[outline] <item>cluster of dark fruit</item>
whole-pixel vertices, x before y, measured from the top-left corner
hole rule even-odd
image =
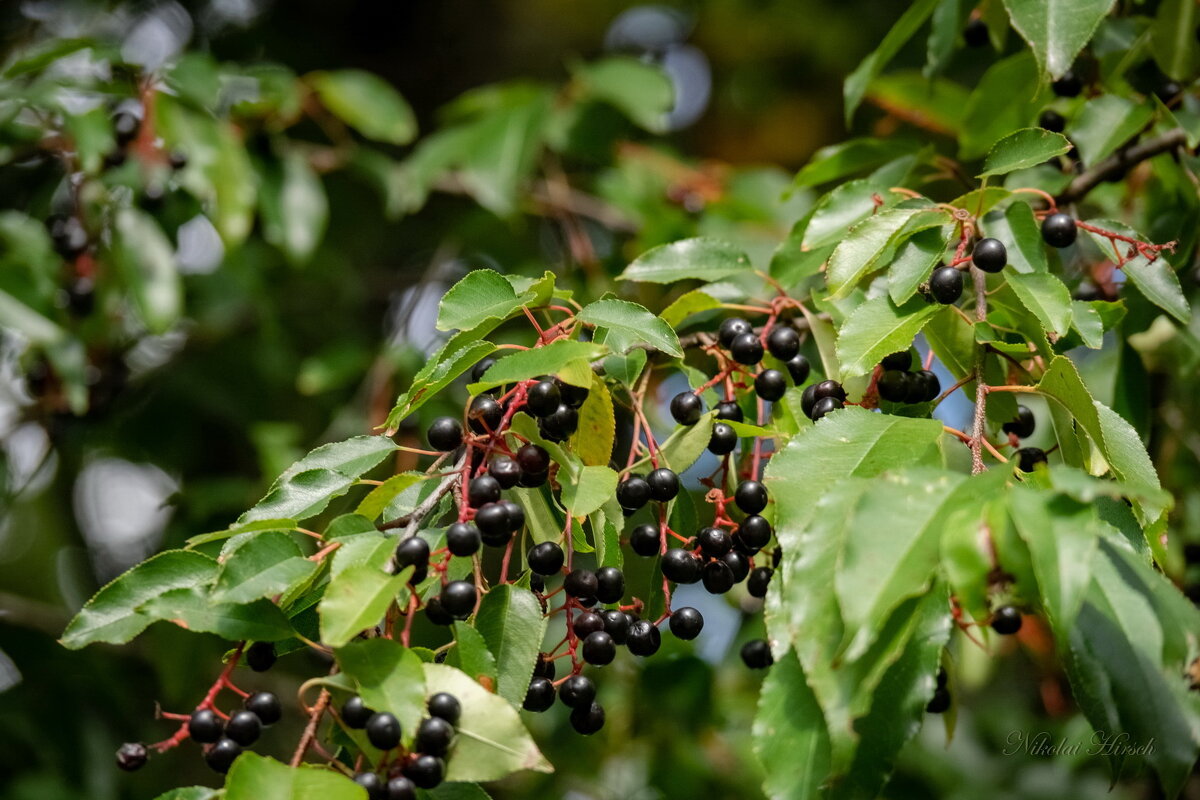
[[[990,625],[996,633],[1007,636],[1016,634],[1022,626],[1022,615],[1019,609],[1011,605],[1004,605],[999,607],[994,611]],[[927,713],[940,714],[948,710],[951,704],[951,695],[947,686],[948,678],[945,668],[939,667],[936,677],[936,689],[926,708]]]
[[[940,381],[932,371],[925,369],[909,372],[913,362],[911,350],[904,350],[885,357],[881,363],[882,372],[877,382],[877,390],[880,397],[891,402],[912,404],[916,403],[931,402],[937,398],[941,391]]]
[[[457,724],[463,710],[458,699],[449,693],[441,692],[433,695],[427,701],[428,716],[420,722],[415,735],[411,752],[401,751],[393,761],[386,777],[374,771],[357,773],[353,780],[365,789],[369,800],[411,800],[417,796],[417,789],[433,789],[444,780],[447,759],[454,742]],[[402,730],[399,720],[390,712],[377,712],[367,706],[361,697],[353,696],[344,703],[340,712],[342,722],[349,728],[364,731],[372,746],[386,753],[400,747]]]
[[[1018,413],[1016,418],[1003,424],[1002,429],[1004,433],[1020,438],[1027,438],[1033,435],[1036,425],[1035,417],[1030,409],[1023,405],[1018,405]],[[1038,463],[1046,463],[1048,459],[1045,451],[1040,448],[1028,446],[1020,448],[1016,451],[1019,469],[1024,472],[1032,472]]]

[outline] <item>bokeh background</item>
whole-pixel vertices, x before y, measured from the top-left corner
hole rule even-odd
[[[840,81],[886,33],[905,5],[897,0],[696,0],[656,6],[607,0],[442,0],[438,2],[215,0],[204,2],[114,3],[12,0],[0,4],[0,57],[52,38],[88,36],[118,44],[125,56],[168,64],[187,52],[239,64],[276,62],[296,72],[357,67],[383,76],[411,103],[423,135],[455,119],[451,102],[469,90],[504,81],[568,84],[571,64],[622,51],[661,65],[675,85],[675,106],[657,135],[641,130],[610,109],[589,107],[582,141],[539,162],[539,175],[565,175],[619,211],[613,222],[553,213],[497,215],[460,191],[436,191],[410,214],[389,213],[387,198],[344,170],[327,175],[328,231],[308,264],[295,268],[255,230],[241,247],[226,251],[206,227],[175,234],[188,273],[186,318],[164,335],[136,337],[90,350],[90,409],[80,416],[46,402],[19,338],[6,333],[0,363],[0,794],[7,800],[109,800],[151,797],[176,785],[219,782],[188,747],[129,776],[112,767],[112,753],[121,741],[162,739],[170,727],[154,720],[154,706],[188,709],[216,672],[223,643],[159,624],[129,647],[66,652],[55,642],[69,618],[96,588],[136,561],[198,533],[223,527],[259,497],[274,475],[317,443],[372,430],[438,337],[432,325],[440,292],[467,269],[483,266],[535,275],[548,268],[585,287],[650,245],[702,231],[737,238],[757,256],[768,253],[813,199],[801,191],[783,199],[792,175],[818,148],[844,138]],[[748,740],[759,678],[742,668],[735,652],[762,622],[722,599],[694,596],[711,623],[693,647],[666,637],[663,654],[639,666],[625,660],[609,669],[601,686],[610,721],[598,737],[574,737],[557,709],[529,722],[559,773],[516,776],[491,788],[497,798],[754,798],[760,780]],[[952,744],[937,719],[904,752],[891,797],[1155,797],[1150,784],[1133,775],[1111,792],[1100,757],[1001,755],[1011,730],[1086,740],[1091,733],[1081,718],[1046,716],[1037,653],[1007,651],[998,659],[966,648],[960,655],[964,696]],[[6,149],[0,173],[0,206],[45,218],[62,188],[55,164],[17,162]],[[297,653],[242,683],[293,698],[300,682],[324,668],[312,657]],[[969,87],[993,56],[968,50],[948,65],[952,79]],[[856,132],[893,133],[906,123],[875,106],[858,115]],[[299,732],[296,718],[270,730],[259,750],[286,757]],[[897,59],[901,66],[921,67],[922,41]],[[1184,415],[1183,458],[1197,450]],[[385,154],[399,164],[411,150],[399,146]]]

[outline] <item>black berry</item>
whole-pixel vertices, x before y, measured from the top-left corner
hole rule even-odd
[[[734,340],[729,349],[734,360],[743,365],[753,365],[760,362],[764,354],[764,349],[758,336],[751,332],[738,335]]]
[[[1047,244],[1056,248],[1066,248],[1073,244],[1076,240],[1078,232],[1076,221],[1068,214],[1060,212],[1047,216],[1043,221],[1041,228],[1042,237]]]
[[[699,397],[691,391],[684,391],[673,397],[670,403],[670,412],[674,420],[681,425],[690,426],[696,424],[702,415],[703,403]]]
[[[732,548],[732,539],[728,532],[718,527],[709,526],[702,529],[697,533],[697,543],[705,557],[721,557]]]
[[[622,611],[614,609],[604,611],[600,614],[603,624],[603,629],[612,639],[614,643],[620,645],[626,642],[631,623],[629,615]]]
[[[529,566],[535,573],[546,576],[552,575],[560,572],[565,562],[565,556],[563,550],[558,544],[551,542],[543,542],[530,549],[527,555]]]
[[[777,401],[782,398],[787,389],[787,381],[782,372],[774,369],[767,369],[762,371],[755,377],[754,386],[756,394],[762,399],[771,402]]]
[[[353,779],[355,783],[361,786],[366,792],[368,800],[387,800],[385,781],[377,774],[372,772],[357,773]]]
[[[944,305],[954,304],[961,296],[963,289],[963,276],[961,271],[953,267],[947,266],[941,266],[934,270],[929,281],[929,290],[935,301]]]
[[[800,338],[795,329],[789,326],[776,326],[769,334],[767,340],[767,347],[772,356],[781,361],[788,362],[799,353],[800,343]]]
[[[400,723],[394,715],[388,712],[377,712],[368,719],[365,728],[368,738],[372,745],[378,749],[386,751],[394,748],[400,743],[401,731]]]
[[[648,557],[660,554],[661,538],[658,527],[652,524],[643,524],[634,528],[630,534],[629,541],[632,549],[637,555]]]
[[[642,657],[650,656],[657,652],[661,645],[661,635],[659,629],[652,623],[646,620],[639,620],[631,624],[626,643],[628,650],[634,655]]]
[[[727,349],[731,348],[735,339],[740,335],[752,332],[753,328],[749,322],[741,318],[730,318],[721,323],[718,333],[718,339],[722,347]]]
[[[498,483],[502,489],[508,489],[517,485],[521,479],[522,471],[518,463],[507,456],[498,456],[489,463],[488,474]]]
[[[192,739],[198,743],[207,744],[217,741],[223,733],[223,721],[211,709],[201,709],[192,713],[188,723],[188,732]]]
[[[805,416],[811,419],[817,398],[816,396],[817,384],[813,384],[806,387],[801,394],[801,409]]]
[[[1008,434],[1013,434],[1020,438],[1028,438],[1035,432],[1036,422],[1033,412],[1027,407],[1023,405],[1018,405],[1018,411],[1017,416],[1014,420],[1004,423],[1002,427],[1003,431]]]
[[[972,253],[972,264],[986,273],[999,273],[1007,263],[1007,253],[1005,245],[997,239],[991,238],[985,238],[977,242]]]
[[[1046,130],[1058,133],[1062,133],[1065,129],[1066,123],[1066,119],[1060,114],[1052,109],[1046,109],[1039,115],[1038,126]]]
[[[443,416],[434,420],[427,432],[427,439],[431,447],[439,451],[446,452],[453,451],[462,444],[463,430],[459,421],[451,417]]]
[[[844,404],[835,397],[826,397],[817,401],[813,408],[811,419],[815,422],[830,412],[843,408]]]
[[[1044,450],[1034,447],[1025,447],[1017,450],[1018,464],[1019,469],[1023,472],[1032,472],[1039,463],[1047,463],[1047,456]]]
[[[703,617],[699,611],[691,607],[682,607],[672,611],[669,621],[670,630],[676,637],[682,640],[694,640],[703,629],[704,621]]]
[[[480,382],[488,369],[496,363],[496,359],[491,357],[486,357],[475,364],[470,371],[470,376],[471,382]]]
[[[605,713],[603,709],[598,703],[593,702],[585,708],[575,708],[569,716],[570,723],[577,732],[583,735],[591,735],[602,729],[605,721]]]
[[[934,372],[924,369],[911,373],[910,390],[910,402],[930,402],[936,399],[941,393],[940,381]]]
[[[909,373],[895,369],[890,369],[882,374],[877,383],[877,390],[881,398],[888,401],[897,403],[905,401],[909,393],[911,377]]]
[[[454,621],[454,617],[447,612],[443,607],[439,597],[435,596],[427,600],[425,606],[425,612],[427,617],[432,624],[442,626],[447,626],[452,625]]]
[[[396,565],[400,569],[410,566],[415,567],[410,582],[414,584],[419,583],[426,577],[430,551],[428,543],[421,537],[415,535],[402,540],[396,548],[395,557]]]
[[[570,437],[578,428],[578,410],[562,402],[556,411],[539,421],[539,430],[544,437],[552,441],[563,441]]]
[[[481,535],[481,539],[486,543],[492,546],[499,546],[505,544],[509,539],[512,531],[511,522],[508,511],[505,506],[500,503],[488,503],[477,510],[474,519],[474,524]]]
[[[249,711],[241,710],[232,714],[225,727],[225,736],[245,747],[255,743],[261,734],[262,724],[257,715]]]
[[[550,464],[550,458],[548,452],[537,444],[525,444],[516,453],[516,459],[523,472],[527,474],[543,474],[548,471]]]
[[[590,392],[588,388],[580,387],[555,379],[555,381],[560,391],[561,398],[561,402],[571,408],[577,409],[582,406],[588,397]]]
[[[976,48],[981,47],[987,44],[989,37],[987,25],[980,17],[973,17],[968,21],[963,30],[964,41],[970,47]]]
[[[148,751],[144,744],[131,742],[122,744],[116,752],[116,762],[119,768],[125,771],[135,771],[144,766],[148,759]]]
[[[723,422],[717,422],[713,426],[707,449],[715,455],[725,455],[733,451],[737,447],[738,436],[731,426]]]
[[[619,601],[624,594],[625,586],[624,575],[617,567],[607,566],[596,570],[595,575],[597,586],[594,596],[600,603],[614,603]]]
[[[750,572],[747,582],[747,591],[751,596],[760,598],[765,597],[774,571],[768,567],[758,567]]]
[[[470,556],[477,552],[481,544],[480,530],[472,523],[453,523],[446,531],[446,543],[448,548],[453,555],[463,557]]]
[[[617,500],[623,509],[635,511],[643,507],[650,500],[651,494],[650,486],[645,479],[637,475],[630,475],[617,486]]]
[[[524,527],[526,519],[524,510],[521,506],[514,502],[509,500],[503,500],[499,503],[505,511],[509,530],[514,533],[518,532]]]
[[[489,475],[482,475],[471,480],[468,485],[468,502],[473,508],[478,508],[488,503],[498,502],[501,495],[501,487],[498,481]]]
[[[912,354],[910,350],[903,350],[889,355],[883,358],[880,363],[884,371],[891,370],[908,371],[912,365]]]
[[[431,717],[422,720],[418,727],[414,745],[418,752],[440,757],[445,756],[449,749],[454,736],[454,727],[447,721],[438,717]]]
[[[763,517],[759,515],[749,515],[742,521],[738,529],[740,536],[747,545],[755,549],[761,549],[769,543],[772,533],[772,529],[769,522]]]
[[[1083,87],[1082,81],[1073,70],[1069,70],[1050,84],[1053,91],[1057,96],[1070,98],[1078,96],[1081,92]]]
[[[572,628],[576,636],[582,639],[594,632],[603,630],[604,624],[602,617],[598,614],[593,612],[588,611],[580,614],[575,618],[572,624]]]
[[[692,584],[700,580],[702,566],[700,560],[691,553],[683,549],[673,548],[667,550],[661,561],[661,569],[663,574],[668,580],[681,584]]]
[[[273,692],[261,691],[248,696],[244,702],[244,707],[258,717],[263,726],[269,726],[279,721],[282,717],[282,706],[278,697]]]
[[[729,420],[739,422],[744,422],[744,413],[739,405],[734,401],[727,401],[719,403],[716,407],[715,419],[720,420]]]
[[[368,721],[375,712],[367,706],[361,697],[355,696],[345,702],[341,710],[342,721],[350,728],[355,729],[361,729],[365,727]]]
[[[735,491],[735,501],[738,507],[746,514],[757,514],[766,508],[768,501],[768,494],[764,485],[758,481],[746,480],[739,483]]]
[[[762,639],[747,641],[741,649],[740,655],[746,666],[752,669],[765,669],[773,663],[773,659],[768,642]]]
[[[1005,605],[996,609],[991,620],[991,627],[1000,635],[1011,635],[1017,633],[1022,625],[1022,614],[1015,606]]]
[[[668,502],[676,497],[680,487],[678,475],[673,471],[667,468],[658,468],[649,473],[646,479],[651,499],[660,502]]]
[[[740,583],[747,578],[750,568],[749,560],[743,553],[736,549],[734,549],[722,556],[721,561],[725,563],[731,571],[733,578],[735,584]]]
[[[943,686],[938,686],[935,690],[933,695],[926,707],[926,712],[934,714],[940,714],[949,709],[951,702],[951,696],[947,688]]]
[[[492,433],[498,430],[504,415],[503,409],[495,399],[488,395],[479,395],[472,400],[467,413],[468,423],[473,431],[478,434],[485,434]]]
[[[592,703],[596,695],[596,689],[594,683],[584,675],[573,675],[565,680],[559,689],[559,699],[567,706],[573,708],[586,707]]]
[[[601,666],[611,663],[616,653],[616,647],[612,637],[606,632],[601,630],[590,633],[583,641],[582,654],[585,661],[589,664]]]
[[[447,613],[459,619],[465,619],[474,609],[477,598],[476,586],[471,582],[463,580],[457,580],[449,583],[444,586],[440,594],[441,605]]]
[[[814,385],[814,398],[818,401],[827,397],[832,397],[844,403],[847,397],[844,387],[836,381],[832,380],[826,380]]]
[[[545,471],[536,473],[531,473],[523,471],[519,483],[520,486],[530,488],[542,486],[548,481],[548,472]]]
[[[534,675],[538,677],[544,677],[550,680],[555,678],[556,673],[555,660],[548,658],[547,654],[539,653],[538,658],[534,668]]]
[[[598,589],[598,582],[596,574],[588,569],[574,569],[565,577],[563,587],[567,594],[576,598],[584,598],[595,597]]]
[[[273,642],[259,642],[252,643],[246,652],[246,663],[253,671],[260,672],[268,670],[273,666],[276,660],[276,652]]]
[[[545,417],[555,412],[562,401],[560,388],[554,382],[547,380],[536,383],[527,390],[527,408],[534,417]]]
[[[205,752],[205,761],[210,768],[221,775],[227,773],[233,763],[243,750],[241,745],[229,738],[223,736]]]
[[[542,712],[548,709],[553,705],[556,695],[552,681],[543,677],[534,677],[531,681],[523,705],[524,709],[534,712]]]
[[[416,786],[423,789],[431,789],[439,785],[444,777],[445,765],[441,758],[427,754],[422,754],[414,757],[403,768],[404,775]]]
[[[786,366],[792,378],[793,383],[797,386],[802,385],[807,379],[810,372],[810,363],[804,355],[800,354],[786,362]]]
[[[437,692],[427,700],[427,708],[431,716],[439,718],[444,720],[452,725],[458,722],[462,709],[461,704],[455,696],[446,692]]]
[[[706,591],[712,594],[723,594],[729,591],[735,583],[735,576],[729,565],[723,560],[714,560],[704,564],[702,571],[702,583]]]
[[[416,788],[412,781],[406,777],[400,776],[390,779],[387,784],[386,800],[416,800]]]

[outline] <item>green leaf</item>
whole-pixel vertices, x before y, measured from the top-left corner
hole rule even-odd
[[[383,636],[351,642],[337,649],[335,655],[341,671],[354,680],[359,694],[369,707],[377,711],[387,711],[393,713],[399,721],[406,741],[410,740],[420,721],[426,714],[425,678],[421,658],[399,643]]]
[[[837,342],[837,351],[844,378],[867,373],[886,355],[909,347],[915,337],[941,307],[915,296],[900,306],[895,305],[888,296],[883,296],[866,301],[851,313],[841,328]]]
[[[1022,202],[1014,202],[1005,208],[1003,212],[995,211],[988,214],[985,223],[985,229],[989,235],[1006,243],[1008,250],[1008,265],[1012,271],[1020,273],[1045,273],[1049,271],[1044,241],[1041,236],[1040,227],[1029,204]]]
[[[402,420],[420,408],[483,358],[496,351],[496,345],[488,341],[473,341],[442,358],[442,353],[429,360],[413,378],[408,390],[399,396],[385,423],[387,431],[394,431]]]
[[[933,12],[931,27],[926,47],[926,63],[922,71],[923,78],[932,78],[943,72],[953,55],[963,26],[963,4],[957,0],[941,0]]]
[[[534,170],[544,137],[552,99],[546,91],[537,90],[521,103],[491,110],[471,126],[471,134],[458,178],[465,190],[481,205],[501,217],[510,217],[517,211],[518,195],[522,183]]]
[[[830,742],[821,708],[806,681],[804,671],[794,651],[790,650],[773,665],[763,682],[753,726],[754,750],[765,773],[764,792],[773,800],[803,800],[820,797],[820,790],[830,769]]]
[[[198,588],[208,585],[218,573],[219,565],[214,559],[193,551],[169,550],[154,556],[132,568],[102,588],[89,600],[68,625],[60,641],[65,647],[75,650],[95,642],[118,644],[127,643],[157,619],[139,610],[146,602],[163,593],[179,588]]]
[[[547,623],[537,598],[528,590],[508,584],[493,586],[484,597],[475,620],[475,627],[484,638],[496,662],[498,678],[495,692],[519,709],[525,698],[545,633]]]
[[[1166,75],[1177,81],[1189,81],[1196,73],[1200,56],[1194,32],[1198,24],[1196,3],[1189,0],[1165,0],[1159,5],[1151,31],[1153,45],[1150,51],[1159,67]]]
[[[806,166],[797,173],[793,185],[797,188],[806,188],[836,181],[857,173],[877,168],[899,157],[916,151],[920,147],[916,141],[901,139],[857,138],[819,149],[811,158]]]
[[[199,786],[194,786],[190,787],[183,787],[171,790],[163,794],[157,796],[154,800],[219,800],[224,795],[220,790]]]
[[[1041,81],[1034,59],[1028,52],[1021,52],[995,63],[986,71],[968,100],[959,139],[961,158],[969,160],[982,157],[996,141],[1014,130],[1026,127],[1041,108],[1048,89]],[[999,97],[1005,98],[1004,102],[996,102]]]
[[[508,383],[513,383],[543,375],[553,375],[563,371],[567,367],[577,362],[590,362],[603,356],[607,351],[606,346],[593,342],[561,339],[542,346],[519,351],[500,359],[485,372],[481,380],[468,386],[468,391],[477,394]],[[592,373],[587,369],[589,383]]]
[[[347,777],[331,769],[309,765],[301,765],[294,768],[252,752],[245,752],[236,759],[228,774],[225,785],[225,800],[367,800],[366,790]]]
[[[582,86],[587,95],[612,105],[640,126],[651,132],[664,132],[667,112],[674,106],[674,91],[671,79],[660,67],[625,55],[576,65],[572,69],[573,76]]]
[[[616,430],[614,406],[609,390],[603,379],[593,374],[592,384],[587,398],[579,410],[579,421],[577,430],[571,437],[569,444],[571,450],[577,454],[582,464],[596,466],[607,466],[612,458]]]
[[[489,649],[486,641],[476,628],[457,620],[453,625],[455,644],[444,662],[461,670],[482,684],[488,681],[492,682],[486,685],[494,687],[497,679],[497,667],[495,658]]]
[[[860,279],[875,267],[893,238],[920,209],[908,208],[897,208],[883,211],[870,217],[853,227],[839,245],[834,249],[827,266],[827,282],[834,298],[845,297],[857,284]]]
[[[170,242],[151,216],[135,208],[126,208],[117,213],[113,244],[114,261],[130,287],[142,320],[153,333],[162,333],[169,329],[182,312],[182,285]]]
[[[504,699],[489,692],[461,671],[441,664],[424,664],[427,693],[447,692],[458,698],[462,706],[462,714],[456,725],[457,737],[452,758],[447,761],[446,781],[463,782],[497,780],[524,768],[547,773],[553,769],[540,752],[522,723],[517,711]]]
[[[670,304],[661,314],[661,319],[673,328],[677,327],[690,316],[699,313],[720,308],[722,303],[703,290],[696,289],[685,293]],[[621,381],[628,384],[633,381]]]
[[[916,0],[905,11],[900,18],[890,29],[876,50],[869,54],[845,80],[843,89],[845,121],[848,127],[868,87],[875,78],[925,22],[940,0]]]
[[[983,164],[984,171],[976,177],[983,178],[995,175],[1003,175],[1017,170],[1036,166],[1068,152],[1071,148],[1071,142],[1061,134],[1037,128],[1026,128],[1012,133],[996,142],[988,153]]]
[[[618,280],[628,280],[647,283],[671,283],[686,279],[714,281],[751,270],[749,257],[735,245],[721,240],[702,237],[682,240],[656,247],[638,257],[618,276]]]
[[[303,264],[309,260],[323,237],[328,218],[328,202],[322,183],[310,166],[307,157],[299,150],[290,150],[282,159],[279,167],[268,172],[262,185],[259,199],[262,216],[263,237],[284,252],[292,263]]]
[[[278,641],[293,636],[294,632],[286,617],[278,606],[265,599],[243,604],[212,602],[204,589],[195,587],[175,588],[161,593],[140,606],[139,611],[156,619],[169,620],[190,631],[212,633],[231,641],[244,640]]]
[[[412,572],[411,566],[395,577],[373,566],[360,564],[350,566],[331,578],[318,608],[322,642],[331,647],[337,648],[343,646],[364,629],[379,622],[399,591],[403,588]]]
[[[1116,0],[1003,0],[1013,26],[1029,44],[1043,73],[1048,73],[1053,78],[1060,77],[1071,68],[1076,56],[1088,42]]]
[[[677,334],[668,323],[639,304],[617,299],[604,299],[589,304],[576,314],[576,320],[605,329],[608,336],[603,340],[617,351],[627,351],[632,343],[645,343],[673,357],[683,358]],[[614,335],[619,335],[622,346],[613,346]]]
[[[397,145],[407,144],[415,138],[417,131],[416,119],[407,102],[390,84],[376,75],[360,70],[347,69],[329,72],[317,72],[308,77],[323,105],[348,125],[370,139]]]
[[[223,561],[211,595],[213,602],[244,603],[260,598],[267,598],[283,593],[291,586],[305,580],[315,572],[319,565],[305,558],[289,534],[277,531],[263,531],[243,540],[223,555]]]
[[[516,312],[526,301],[500,273],[489,269],[471,271],[445,293],[439,304],[437,329],[445,331],[459,329],[468,330],[489,319],[504,320]]]
[[[659,454],[661,463],[679,474],[683,473],[703,455],[712,437],[712,429],[715,418],[715,412],[708,412],[693,426],[678,426],[660,447]]]
[[[1105,94],[1089,100],[1072,120],[1067,129],[1067,134],[1077,147],[1082,161],[1087,165],[1093,165],[1110,155],[1132,138],[1150,122],[1154,115],[1152,106],[1146,103],[1138,104],[1117,95]]]
[[[1027,309],[1036,316],[1045,331],[1062,336],[1068,332],[1073,316],[1073,308],[1069,290],[1058,277],[1047,273],[1026,273],[1012,272],[1007,279],[1008,284]]]
[[[617,473],[607,466],[584,466],[573,481],[562,486],[562,504],[575,518],[587,516],[599,508],[609,499],[615,496],[618,479]]]
[[[1092,562],[1096,552],[1100,524],[1094,507],[1063,496],[1016,485],[1009,493],[1011,517],[1018,533],[1028,546],[1042,604],[1052,625],[1061,631],[1070,630],[1092,579]]]
[[[1138,255],[1121,265],[1121,269],[1137,289],[1149,300],[1185,325],[1190,322],[1190,307],[1180,285],[1179,278],[1169,262],[1163,256],[1150,261],[1144,256]],[[1126,243],[1116,244],[1122,251],[1114,251],[1114,245],[1106,238],[1089,230],[1088,235],[1106,257],[1121,260],[1127,253],[1130,246]],[[1145,242],[1144,237],[1125,224],[1109,219],[1088,220],[1091,225]]]
[[[417,472],[407,472],[391,476],[381,484],[373,488],[355,509],[355,513],[372,520],[377,519],[394,499],[407,489],[429,479],[429,475]]]
[[[909,238],[899,247],[888,269],[888,293],[893,303],[900,305],[910,299],[917,291],[920,284],[929,278],[934,267],[940,262],[953,235],[953,226],[947,225],[920,231]]]

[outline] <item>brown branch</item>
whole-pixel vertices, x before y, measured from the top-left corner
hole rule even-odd
[[[461,478],[461,470],[465,468],[466,462],[465,451],[450,474],[446,475],[436,489],[410,513],[393,520],[378,525],[379,530],[388,530],[407,526],[402,538],[408,538],[416,533],[416,526],[429,514],[433,511],[441,500],[454,486]]]
[[[982,457],[982,450],[985,437],[985,426],[987,387],[983,376],[987,350],[985,346],[977,345],[974,372],[977,377],[976,395],[972,434],[970,445],[972,453],[972,474],[979,474],[985,470]],[[976,267],[972,267],[976,300],[975,312],[977,321],[986,323],[987,315],[986,273]]]
[[[1059,204],[1067,204],[1083,198],[1095,187],[1106,180],[1122,176],[1128,169],[1141,162],[1163,153],[1173,150],[1186,144],[1186,133],[1181,129],[1175,129],[1118,152],[1090,168],[1071,181],[1067,188],[1055,198]]]
[[[331,695],[328,689],[323,688],[310,714],[309,719],[290,763],[293,768],[299,766],[305,753],[316,737],[316,730],[323,715],[331,699]]]

